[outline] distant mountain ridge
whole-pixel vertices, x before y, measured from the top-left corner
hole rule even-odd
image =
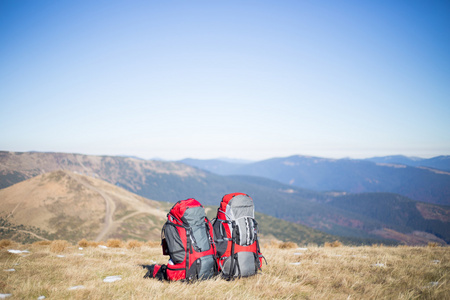
[[[241,163],[226,161],[219,159],[212,159],[206,160],[192,159],[188,158],[178,161],[184,164],[191,166],[210,172],[220,175],[230,175],[236,173],[234,172],[246,163]]]
[[[346,206],[330,205],[348,192],[343,191],[321,192],[302,189],[292,184],[276,181],[258,176],[239,175],[222,176],[187,165],[183,163],[140,160],[125,157],[95,156],[76,154],[50,153],[24,153],[0,152],[0,185],[7,186],[47,172],[65,170],[100,179],[149,199],[172,202],[192,197],[207,205],[218,205],[223,195],[232,192],[245,192],[253,197],[257,211],[278,218],[315,228],[330,234],[341,236],[356,243],[391,243],[402,242],[407,238],[409,244],[423,244],[425,240],[440,239],[450,243],[450,233],[440,234],[439,227],[445,228],[449,226],[448,221],[435,214],[426,213],[433,210],[449,211],[448,207],[430,204],[430,209],[417,212],[417,202],[410,199],[405,208],[409,211],[393,223],[386,222],[380,215],[385,211],[394,210],[395,201],[382,201],[391,198],[395,200],[396,194],[372,193],[368,202],[361,201],[366,206],[372,203],[385,203],[385,207],[379,206],[370,215],[361,208],[361,212],[353,210]],[[426,222],[409,222],[417,213],[430,218],[434,223],[430,228]],[[285,160],[283,166],[290,168],[295,167],[295,161]],[[391,230],[387,236],[383,228]],[[363,162],[371,166],[377,164],[370,162]],[[359,194],[355,194],[356,199],[362,199]],[[244,166],[256,165],[252,163]]]
[[[374,157],[366,159],[366,160],[378,163],[399,164],[416,167],[426,167],[444,171],[450,172],[450,156],[439,156],[427,159],[420,158],[416,157],[408,157],[400,155],[396,155],[397,156]]]
[[[244,165],[228,164],[224,162],[209,160],[205,161],[197,160],[185,160],[181,162],[222,175],[245,175],[266,177],[283,183],[301,188],[322,191],[338,191],[350,193],[359,193],[378,192],[397,193],[418,201],[441,204],[450,205],[450,173],[423,168],[391,163],[393,161],[399,161],[402,157],[371,160],[333,159],[297,155],[283,158],[274,158]],[[443,156],[428,160],[428,165],[439,165],[444,168],[446,164],[439,164],[438,162],[447,162],[450,157]]]

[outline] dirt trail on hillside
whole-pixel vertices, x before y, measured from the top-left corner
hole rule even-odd
[[[137,211],[132,213],[131,213],[125,216],[120,219],[116,220],[115,223],[121,223],[126,220],[137,215],[142,214],[151,214],[150,212],[142,211]]]
[[[101,190],[98,189],[87,182],[78,178],[75,176],[69,173],[67,173],[70,177],[87,188],[99,194],[105,201],[106,208],[105,215],[105,219],[104,226],[102,230],[97,236],[94,241],[101,241],[113,227],[113,215],[116,209],[116,206],[114,202],[106,193]]]
[[[106,207],[105,212],[105,219],[103,227],[101,231],[94,240],[97,241],[101,241],[107,239],[108,235],[116,231],[125,221],[138,215],[147,215],[159,217],[163,220],[166,216],[166,213],[159,208],[153,207],[149,207],[149,205],[136,199],[130,200],[131,207],[134,211],[127,214],[116,220],[112,219],[116,211],[116,205],[115,201],[111,198],[109,194],[103,190],[92,185],[87,178],[78,176],[69,172],[67,172],[68,175],[86,188],[100,195],[104,199]]]
[[[23,202],[19,202],[11,212],[6,217],[6,221],[9,217],[13,216],[13,215],[16,210],[22,203]]]

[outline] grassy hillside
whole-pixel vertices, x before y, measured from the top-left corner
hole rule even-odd
[[[11,238],[17,240],[22,240],[26,238],[33,240],[46,239],[64,239],[74,242],[84,237],[97,240],[105,240],[109,238],[136,239],[152,239],[160,236],[160,229],[165,220],[167,208],[170,204],[150,200],[139,196],[101,180],[67,171],[57,171],[37,176],[4,189],[0,190],[0,213],[2,224],[2,238]]]
[[[81,250],[76,246],[61,246],[60,241],[50,245],[27,245],[13,244],[0,249],[0,266],[4,271],[0,272],[0,294],[10,294],[9,299],[36,299],[41,296],[51,299],[305,299],[450,299],[450,252],[448,248],[436,247],[346,247],[326,248],[310,247],[306,249],[288,248],[280,249],[278,244],[262,244],[262,251],[268,262],[259,275],[229,282],[219,278],[188,284],[180,282],[171,283],[142,278],[145,272],[138,264],[167,263],[168,257],[162,256],[160,247],[146,245],[133,248],[113,248],[85,247]],[[113,282],[103,281],[111,276],[119,276],[120,280]],[[25,253],[13,254],[6,250],[29,250]]]
[[[444,243],[450,243],[450,208],[426,203],[417,202],[396,194],[380,193],[365,193],[367,194],[349,195],[334,197],[327,205],[357,213],[381,222],[387,225],[392,229],[400,232],[409,234],[416,230],[421,231],[437,236],[435,242]],[[390,210],[385,208],[390,206]]]

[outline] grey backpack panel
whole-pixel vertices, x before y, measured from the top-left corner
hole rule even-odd
[[[183,216],[182,220],[186,225],[190,227],[199,226],[204,226],[205,220],[206,215],[203,207],[190,207],[188,208],[187,208]]]
[[[252,199],[245,195],[239,195],[234,197],[229,201],[227,209],[227,213],[231,218],[235,220],[237,228],[236,237],[236,241],[238,245],[244,246],[248,246],[252,244],[255,240],[255,235],[256,225],[254,221],[254,205]],[[232,228],[230,225],[230,231]]]
[[[239,195],[234,197],[230,200],[228,204],[229,208],[231,208],[230,211],[227,207],[227,213],[231,213],[231,218],[236,219],[243,217],[249,217],[254,218],[254,205],[252,199],[247,196],[243,195]]]
[[[229,256],[223,263],[222,270],[223,274],[227,277],[231,276],[234,277],[246,277],[251,276],[256,274],[258,269],[257,263],[257,259],[253,252],[240,252],[235,254],[235,258]],[[234,271],[230,269],[233,267]]]
[[[186,276],[187,279],[192,280],[198,279],[202,280],[209,279],[215,276],[216,274],[216,263],[215,258],[212,254],[207,256],[201,257],[195,261],[189,269]]]
[[[206,225],[205,224],[205,219],[206,215],[203,207],[194,207],[186,209],[183,218],[183,222],[186,222],[191,229],[193,245],[198,252],[209,250],[210,248],[210,243]]]
[[[168,245],[167,245],[171,250],[170,257],[174,263],[182,263],[185,257],[185,251],[184,246],[178,231],[175,225],[166,224],[164,227],[163,233],[166,241]]]
[[[204,256],[199,259],[200,261],[200,269],[198,273],[198,278],[201,279],[208,279],[214,277],[216,272],[216,264],[215,257],[213,256]]]
[[[256,264],[257,258],[256,258],[254,253],[252,252],[240,252],[238,253],[237,254],[237,258],[239,269],[239,273],[241,277],[244,277],[251,276],[257,273],[258,268]]]

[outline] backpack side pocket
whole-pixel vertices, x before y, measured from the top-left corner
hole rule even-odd
[[[184,261],[186,253],[186,248],[184,244],[180,235],[181,231],[185,231],[185,229],[181,227],[173,225],[171,223],[167,223],[164,227],[164,240],[166,241],[168,253],[170,257],[174,264],[182,263]]]

